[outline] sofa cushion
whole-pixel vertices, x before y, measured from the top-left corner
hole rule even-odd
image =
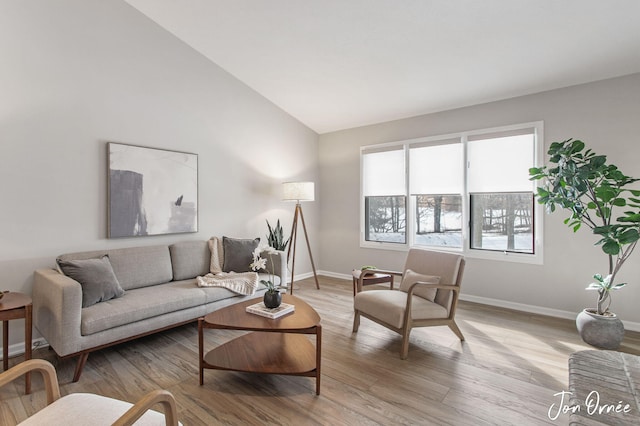
[[[194,280],[186,280],[130,290],[125,293],[122,297],[91,306],[82,310],[81,327],[81,335],[88,335],[116,327],[125,325],[150,318],[193,307],[202,305],[206,303],[205,293],[195,285]]]
[[[177,281],[194,278],[198,276],[204,276],[209,272],[211,253],[209,249],[207,241],[187,241],[173,244],[169,246],[171,261],[173,272],[173,280]]]
[[[66,254],[59,256],[59,259],[66,260],[70,260],[98,258],[106,254],[108,255],[115,274],[122,288],[126,290],[170,282],[173,277],[171,259],[168,246],[164,245],[158,246],[148,246],[85,252]]]
[[[253,252],[258,246],[261,238],[249,239],[240,239],[230,238],[225,236],[223,239],[223,249],[224,255],[223,272],[251,272],[250,265],[253,261]]]
[[[122,296],[124,292],[113,270],[108,255],[96,259],[76,260],[67,260],[57,259],[57,264],[65,275],[79,282],[82,288],[82,308],[88,307],[98,303]]]

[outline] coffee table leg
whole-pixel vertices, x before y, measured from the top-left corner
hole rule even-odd
[[[320,395],[321,370],[321,353],[322,331],[322,326],[317,324],[316,329],[316,395]]]
[[[8,367],[8,320],[4,320],[3,323],[3,371],[7,371]]]
[[[198,331],[199,353],[199,383],[202,387],[203,383],[203,328],[203,318],[199,318],[198,323]]]
[[[25,308],[25,360],[28,360],[32,358],[32,304],[28,304]],[[25,394],[29,394],[31,390],[31,373],[26,373],[25,378]]]

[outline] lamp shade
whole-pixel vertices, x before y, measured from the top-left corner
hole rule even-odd
[[[283,182],[283,200],[287,201],[314,201],[314,182]]]

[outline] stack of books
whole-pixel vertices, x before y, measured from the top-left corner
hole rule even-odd
[[[274,319],[280,317],[289,313],[294,312],[296,306],[289,304],[285,303],[281,303],[281,305],[275,308],[267,308],[262,301],[256,304],[252,305],[246,307],[246,312],[262,316],[267,318]]]

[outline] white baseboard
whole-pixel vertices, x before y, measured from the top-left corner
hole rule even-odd
[[[577,312],[573,312],[560,310],[544,307],[513,302],[504,300],[489,298],[461,293],[460,300],[472,302],[492,306],[500,307],[525,312],[566,319],[575,320]],[[319,271],[318,274],[327,276],[332,278],[343,279],[351,281],[352,277],[349,275],[326,271]],[[640,331],[640,323],[622,320],[625,329],[631,331]]]
[[[531,313],[566,319],[575,320],[578,312],[572,312],[537,306],[508,301],[477,296],[462,293],[460,296],[460,300],[478,303],[493,306]],[[633,331],[640,331],[640,323],[636,322],[622,320],[623,323],[626,330]]]
[[[342,279],[350,281],[352,280],[352,275],[343,274],[322,270],[324,271],[317,271],[318,275],[321,275],[326,276],[331,278]]]
[[[8,346],[8,357],[10,358],[24,354],[25,351],[24,342],[20,342]],[[32,349],[34,349],[48,346],[48,342],[43,338],[39,338],[32,341]],[[2,359],[2,356],[0,356],[0,359]]]
[[[294,276],[294,281],[297,281],[313,277],[313,272],[307,272],[309,273],[299,274]],[[288,276],[287,274],[286,281],[287,284],[291,282],[291,278],[289,274]],[[321,275],[319,271],[317,275]],[[285,287],[287,286],[285,285],[284,285]]]

